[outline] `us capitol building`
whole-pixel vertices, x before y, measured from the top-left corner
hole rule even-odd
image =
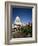
[[[21,21],[19,16],[18,15],[15,19],[14,24],[12,24],[12,31],[14,31],[15,32],[20,30],[22,26],[28,25],[29,24],[31,27],[31,24],[28,23],[27,24],[23,24]]]
[[[14,22],[14,24],[12,24],[12,29],[16,30],[15,31],[21,28],[22,24],[22,23],[19,16],[17,16]]]

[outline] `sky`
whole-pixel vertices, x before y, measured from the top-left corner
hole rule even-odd
[[[32,8],[12,8],[11,12],[12,18],[13,23],[14,22],[16,17],[19,16],[22,23],[25,23],[32,22]]]

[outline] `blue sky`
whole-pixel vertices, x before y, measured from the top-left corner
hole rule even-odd
[[[21,20],[22,23],[32,22],[32,8],[12,8],[11,14],[12,16],[12,20],[14,23],[16,16],[19,16]]]

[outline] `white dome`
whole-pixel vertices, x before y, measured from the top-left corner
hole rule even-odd
[[[18,24],[21,25],[22,24],[19,16],[17,16],[15,20],[14,24]]]

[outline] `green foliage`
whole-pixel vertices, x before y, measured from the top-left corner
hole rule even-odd
[[[30,26],[24,26],[26,27],[22,27],[21,30],[22,33],[27,33],[28,35],[28,33],[32,34],[32,27]]]
[[[28,25],[24,26],[22,26],[19,31],[19,28],[17,31],[13,36],[14,38],[17,37],[21,37],[19,36],[23,37],[28,36],[29,33],[31,37],[32,35],[32,26]]]

